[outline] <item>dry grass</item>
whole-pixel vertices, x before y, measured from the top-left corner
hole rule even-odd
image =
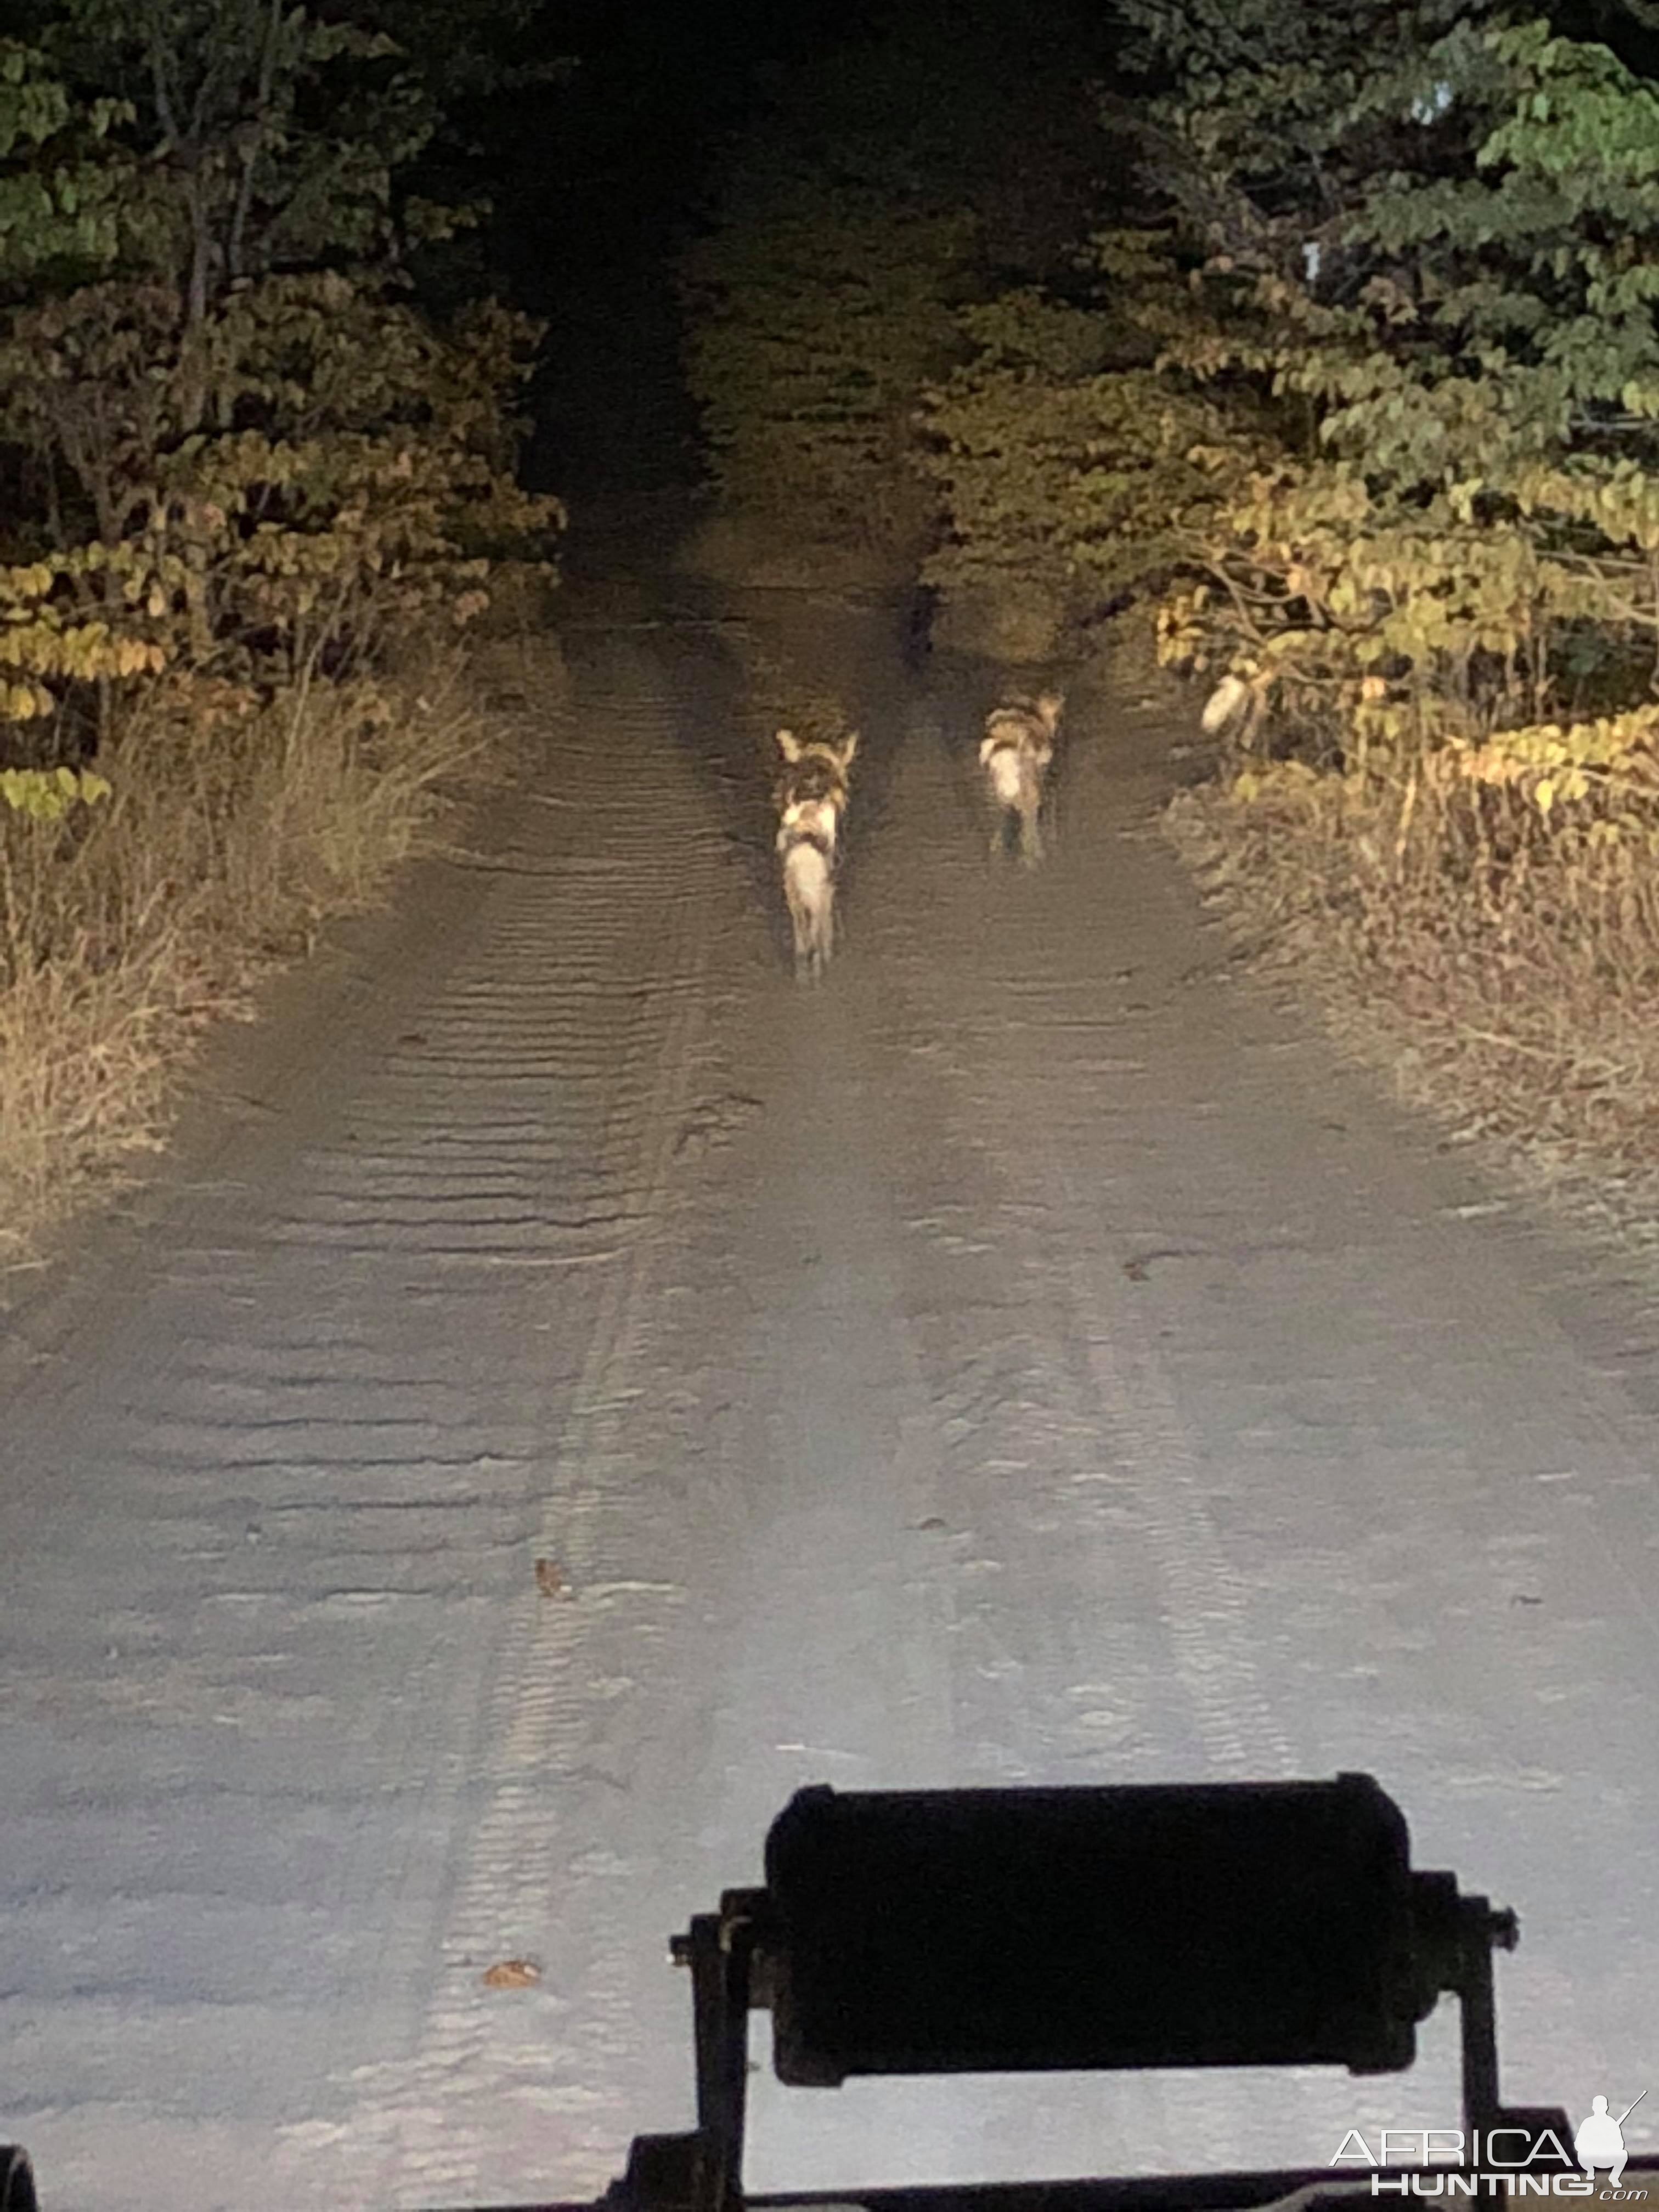
[[[1246,800],[1214,784],[1175,799],[1165,819],[1171,836],[1210,896],[1265,963],[1309,986],[1335,1037],[1353,1055],[1387,1071],[1402,1097],[1432,1112],[1464,1139],[1483,1140],[1510,1169],[1598,1223],[1645,1242],[1659,1242],[1659,923],[1650,863],[1632,845],[1597,847],[1576,833],[1528,828],[1516,802],[1444,786],[1362,790],[1334,776],[1278,781]]]
[[[247,715],[195,690],[171,703],[161,696],[98,766],[114,788],[112,799],[51,824],[0,811],[0,1269],[29,1262],[50,1226],[120,1176],[123,1163],[161,1141],[171,1085],[196,1040],[212,1022],[247,1012],[253,982],[271,964],[305,951],[326,915],[373,902],[401,861],[440,840],[444,817],[488,777],[503,737],[477,703],[465,665],[455,657],[410,671],[397,686],[392,715],[368,711],[368,697],[322,686]]]

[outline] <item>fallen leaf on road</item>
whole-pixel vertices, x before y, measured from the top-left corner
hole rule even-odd
[[[538,1984],[542,1978],[542,1969],[533,1960],[520,1958],[509,1958],[493,1964],[483,1973],[482,1981],[485,1986],[494,1989],[514,1989],[531,1987]]]

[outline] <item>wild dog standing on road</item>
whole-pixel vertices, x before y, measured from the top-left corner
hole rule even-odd
[[[1040,821],[1046,780],[1054,755],[1064,696],[1057,693],[1043,693],[1033,699],[1022,697],[1006,700],[988,715],[978,756],[985,773],[994,821],[990,846],[994,859],[1006,849],[1010,826],[1017,823],[1019,854],[1027,866],[1035,865],[1043,854]]]
[[[849,798],[848,772],[858,744],[856,732],[837,739],[800,741],[787,729],[779,729],[775,738],[785,764],[774,792],[780,820],[775,846],[781,861],[783,886],[793,928],[796,974],[802,981],[820,977],[833,952],[835,872],[839,849],[841,820]]]

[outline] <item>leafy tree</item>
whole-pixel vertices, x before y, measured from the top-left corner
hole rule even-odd
[[[949,598],[975,593],[1046,607],[1056,620],[1085,620],[1098,608],[1182,569],[1228,495],[1277,449],[1261,411],[1164,372],[1159,346],[1192,323],[1189,298],[1175,241],[1168,229],[1149,227],[1100,234],[1091,245],[1069,299],[1026,287],[961,309],[957,319],[968,357],[923,394],[924,465],[937,487],[945,523],[924,573]]]
[[[1556,36],[1546,24],[1464,16],[1418,46],[1399,38],[1344,104],[1308,121],[1295,154],[1250,194],[1233,181],[1199,288],[1206,312],[1164,349],[1165,374],[1191,381],[1242,383],[1285,409],[1285,452],[1228,506],[1189,562],[1197,580],[1165,611],[1172,649],[1230,665],[1264,700],[1354,744],[1466,744],[1552,715],[1557,700],[1592,672],[1603,704],[1636,707],[1647,692],[1658,637],[1655,418],[1659,416],[1659,100],[1607,49]],[[1189,82],[1176,127],[1189,148],[1234,149],[1251,140],[1210,79]],[[1279,107],[1256,106],[1255,136],[1264,112],[1286,145],[1297,134]],[[1587,788],[1578,775],[1544,792]]]
[[[78,104],[37,52],[14,40],[0,40],[0,280],[11,289],[55,268],[96,271],[108,267],[118,252],[124,213],[130,217],[139,180],[135,165],[114,158],[109,141],[112,127],[132,118],[130,103],[106,95]]]
[[[438,127],[432,93],[382,28],[253,0],[58,0],[37,8],[37,45],[1,46],[0,229],[0,427],[40,495],[15,524],[14,615],[0,656],[18,674],[9,697],[13,721],[54,712],[67,696],[55,679],[95,681],[107,724],[113,681],[182,659],[206,676],[293,679],[425,612],[435,593],[465,612],[489,543],[545,536],[557,509],[522,499],[509,481],[515,429],[506,404],[529,368],[536,327],[491,307],[437,331],[410,300],[404,255],[411,240],[442,233],[444,213],[398,190]]]

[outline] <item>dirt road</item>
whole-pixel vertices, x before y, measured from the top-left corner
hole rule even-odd
[[[690,2120],[689,1998],[663,1938],[757,1869],[765,1825],[795,1787],[1376,1774],[1412,1816],[1416,1855],[1522,1910],[1523,1947],[1500,1971],[1505,2090],[1520,2100],[1626,2103],[1659,2065],[1659,1710],[1653,1312],[1640,1290],[1495,1199],[1463,1158],[1393,1113],[1233,962],[1152,827],[1169,770],[1164,710],[1097,696],[1074,700],[1055,856],[1039,874],[987,871],[965,765],[984,677],[941,661],[905,676],[889,611],[725,600],[688,586],[574,599],[564,684],[526,663],[540,757],[460,860],[418,870],[398,907],[273,993],[264,1025],[219,1052],[175,1158],[9,1322],[0,1491],[0,2128],[31,2145],[52,2203],[87,2212],[306,2203],[407,2207],[598,2189],[635,2131]],[[778,2184],[1326,2160],[1352,2124],[1455,2124],[1450,2008],[1425,2037],[1422,2083],[1207,2079],[757,2094],[753,2180]],[[864,726],[840,963],[817,994],[787,975],[743,672],[751,637],[834,679]],[[493,1990],[482,1973],[507,1957],[538,1962],[534,1987]]]

